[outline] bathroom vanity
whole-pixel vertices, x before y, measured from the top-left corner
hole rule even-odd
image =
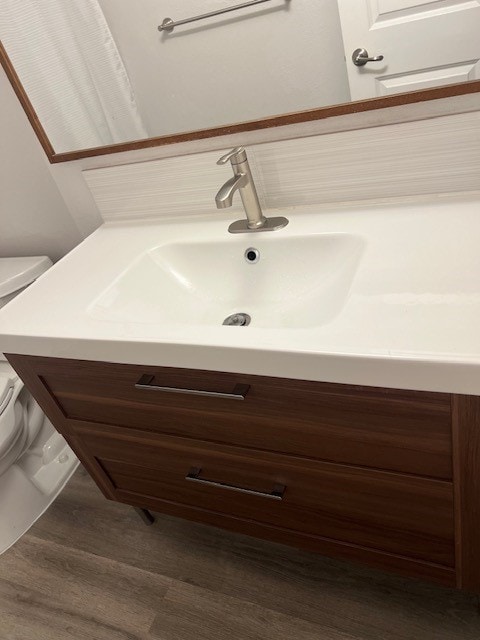
[[[58,430],[63,434],[107,498],[145,508],[468,590],[480,591],[480,350],[477,334],[480,301],[477,293],[480,259],[473,229],[480,230],[477,199],[452,200],[446,199],[423,204],[379,206],[368,211],[295,212],[281,232],[246,238],[227,234],[227,221],[214,215],[189,224],[172,221],[105,225],[8,306],[0,316],[0,346]],[[232,312],[248,312],[253,319],[249,326],[223,326],[222,319]],[[260,259],[251,265],[243,256],[253,246]]]
[[[240,374],[11,355],[7,357],[77,454],[107,498],[338,557],[356,560],[404,574],[470,589],[480,589],[480,541],[478,536],[480,488],[480,397],[311,382]]]

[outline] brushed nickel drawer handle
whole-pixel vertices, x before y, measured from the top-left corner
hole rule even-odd
[[[154,385],[152,383],[155,377],[152,375],[144,374],[135,385],[136,389],[174,393],[200,396],[213,397],[236,400],[244,400],[250,387],[244,384],[236,384],[232,392],[230,393],[205,391],[201,390],[188,389]]]
[[[185,476],[185,480],[216,487],[251,495],[254,495],[279,501],[283,499],[286,488],[285,485],[277,484],[274,486],[271,492],[266,492],[249,489],[247,489],[226,483],[200,478],[201,468],[195,467],[190,469],[189,473]]]

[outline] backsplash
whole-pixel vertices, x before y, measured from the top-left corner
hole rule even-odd
[[[318,204],[470,191],[480,189],[480,111],[417,121],[252,145],[247,148],[262,206],[266,209]],[[104,221],[212,213],[215,209],[214,197],[219,188],[231,175],[231,167],[215,165],[221,151],[210,152],[82,171]],[[241,202],[237,194],[231,214],[241,211]]]

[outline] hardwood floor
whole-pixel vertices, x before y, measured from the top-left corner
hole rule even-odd
[[[132,508],[105,500],[86,473],[80,469],[52,507],[14,547],[0,557],[0,640],[405,640],[479,640],[480,620],[475,596],[396,577],[284,547],[163,516],[151,527],[146,527]]]

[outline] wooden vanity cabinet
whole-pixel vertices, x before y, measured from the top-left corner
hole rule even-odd
[[[311,382],[240,374],[13,355],[7,357],[60,433],[66,438],[107,498],[342,558],[350,559],[407,575],[480,592],[480,401],[478,397]]]

